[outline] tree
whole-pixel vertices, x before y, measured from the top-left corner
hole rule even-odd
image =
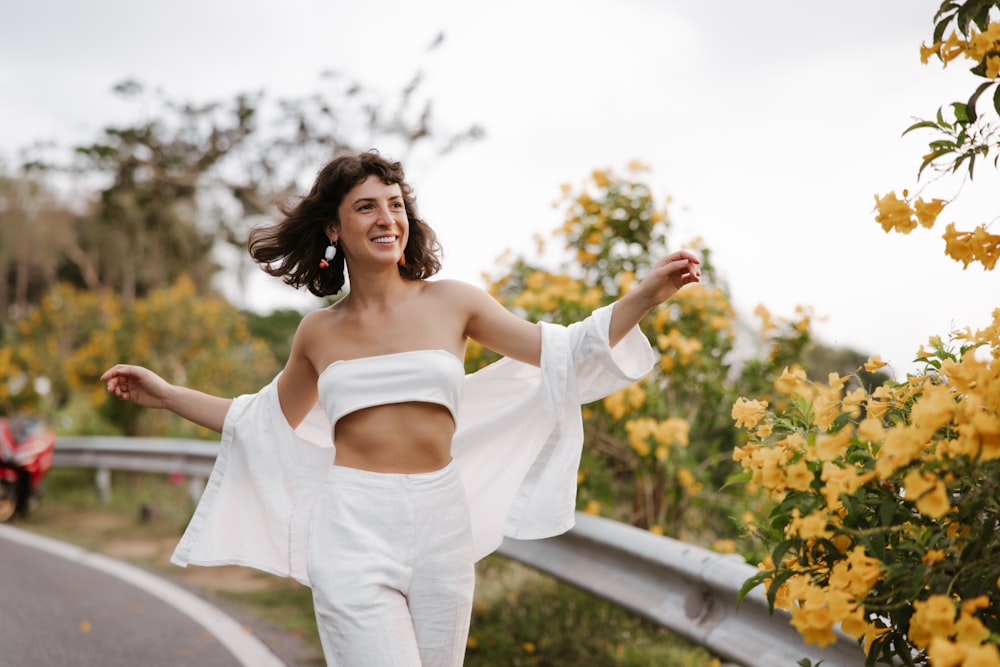
[[[433,122],[432,103],[421,96],[419,71],[395,100],[388,100],[359,83],[332,72],[325,75],[323,90],[305,98],[270,100],[263,92],[198,103],[176,102],[133,81],[123,81],[114,91],[152,111],[134,121],[106,128],[97,140],[75,148],[73,160],[44,158],[38,150],[22,165],[24,184],[43,182],[47,176],[70,172],[77,180],[77,186],[94,193],[86,202],[75,202],[72,208],[86,211],[72,218],[58,237],[66,241],[47,244],[45,261],[59,269],[46,271],[36,282],[46,287],[54,284],[57,276],[89,289],[112,288],[128,303],[186,274],[200,292],[208,292],[217,267],[217,251],[221,243],[238,247],[242,256],[249,227],[275,212],[273,203],[301,189],[299,181],[338,152],[355,151],[383,142],[397,146],[404,154],[425,144],[443,153],[483,135],[478,125],[452,132]],[[40,260],[31,258],[36,212],[21,208],[25,224],[4,225],[13,241],[6,245],[22,265]]]

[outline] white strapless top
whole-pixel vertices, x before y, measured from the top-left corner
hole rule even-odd
[[[424,402],[442,405],[448,409],[456,423],[465,380],[465,372],[463,362],[449,352],[437,348],[411,351],[336,361],[323,370],[318,379],[319,399],[333,429],[339,419],[346,415],[362,409],[382,405],[407,402]]]

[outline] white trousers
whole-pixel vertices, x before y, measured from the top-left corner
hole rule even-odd
[[[454,461],[439,471],[417,474],[384,474],[332,465],[325,486],[312,511],[309,528],[308,571],[324,655],[329,667],[458,667],[463,663],[469,628],[474,584],[474,565],[467,500]]]

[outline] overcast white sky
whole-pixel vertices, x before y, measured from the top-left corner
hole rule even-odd
[[[478,283],[504,247],[531,254],[535,232],[549,233],[561,220],[551,206],[562,183],[580,184],[595,167],[622,169],[633,158],[647,163],[657,196],[673,195],[676,242],[701,235],[713,250],[739,310],[748,316],[759,302],[778,316],[792,316],[797,305],[813,307],[821,340],[883,355],[901,376],[926,338],[968,325],[983,327],[998,304],[1000,274],[954,263],[943,255],[943,225],[955,218],[963,229],[998,215],[998,173],[985,168],[933,231],[886,235],[872,218],[873,194],[915,186],[916,170],[928,136],[899,134],[917,116],[930,117],[941,104],[966,98],[975,84],[962,68],[919,64],[918,46],[929,37],[938,0],[845,0],[835,3],[785,1],[556,0],[479,3],[466,0],[380,0],[363,2],[192,0],[145,4],[127,0],[36,0],[4,4],[0,17],[0,156],[34,140],[86,141],[124,113],[109,89],[127,76],[161,89],[171,98],[206,100],[262,89],[272,96],[303,94],[321,84],[320,71],[334,68],[388,94],[398,91],[419,67],[441,123],[457,128],[478,122],[487,138],[441,159],[417,157],[406,165],[424,216],[437,229],[446,251],[444,276]],[[255,289],[261,307],[299,303],[269,278],[271,289]],[[958,181],[930,185],[928,195],[952,197]],[[432,53],[425,48],[440,31],[446,40]]]

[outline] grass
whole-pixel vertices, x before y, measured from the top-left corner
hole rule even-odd
[[[98,496],[92,471],[55,469],[49,473],[45,498],[31,515],[16,525],[150,568],[189,585],[223,597],[271,625],[301,639],[314,653],[295,664],[323,664],[309,590],[296,582],[243,568],[178,568],[169,564],[169,556],[193,510],[185,484],[162,475],[114,473],[111,499],[104,504]],[[611,667],[702,667],[718,663],[706,650],[692,645],[656,625],[604,601],[506,559],[491,555],[477,565],[477,589],[466,663],[468,667],[509,667],[521,665]]]

